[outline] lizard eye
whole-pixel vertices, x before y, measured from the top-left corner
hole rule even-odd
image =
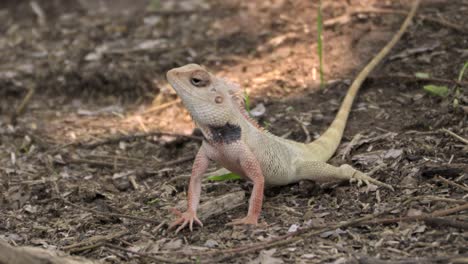
[[[201,79],[193,78],[191,78],[191,83],[195,86],[199,86],[202,81]]]
[[[210,78],[209,74],[205,71],[199,70],[192,72],[190,79],[190,82],[193,86],[198,87],[205,87],[209,85],[210,83]]]

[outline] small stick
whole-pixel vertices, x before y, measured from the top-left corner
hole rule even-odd
[[[440,130],[444,132],[445,132],[451,136],[457,139],[466,144],[468,144],[468,140],[462,137],[451,131],[444,128]]]
[[[17,119],[24,111],[27,105],[35,93],[36,89],[36,86],[32,86],[34,87],[30,88],[20,104],[13,113],[10,118],[10,123],[14,125],[18,124],[17,123]]]
[[[170,16],[188,15],[195,14],[204,14],[213,12],[214,11],[210,8],[198,8],[200,9],[184,10],[153,10],[148,12],[149,15]],[[234,12],[238,11],[241,7],[234,6],[233,7],[223,8],[218,10],[218,11],[231,13],[229,12]]]
[[[370,79],[402,79],[410,81],[421,82],[435,82],[451,84],[455,84],[461,86],[468,86],[468,82],[449,79],[440,78],[436,77],[422,78],[410,75],[400,74],[391,74],[389,75],[371,76]]]
[[[145,133],[129,135],[126,135],[115,137],[104,139],[103,140],[92,143],[87,144],[85,143],[76,143],[86,148],[94,148],[102,145],[111,144],[117,143],[121,141],[128,141],[140,138],[143,138],[151,136],[165,136],[182,137],[200,141],[203,139],[200,137],[189,135],[175,133],[159,131],[155,131],[153,132]]]
[[[298,122],[301,127],[303,131],[306,136],[306,139],[304,143],[309,143],[311,141],[311,137],[309,132],[307,128],[302,121],[297,118],[298,117],[293,117],[294,120]]]
[[[408,13],[402,10],[388,9],[375,8],[371,7],[372,8],[353,8],[349,10],[347,14],[327,20],[324,23],[325,26],[331,26],[335,24],[344,24],[350,20],[350,16],[354,14],[363,13],[367,13],[390,14],[394,14],[407,15]],[[435,18],[425,15],[419,14],[416,16],[420,19],[433,22],[460,32],[463,33],[468,33],[468,28],[463,27],[459,25],[449,22],[445,20]]]
[[[454,187],[462,189],[464,191],[468,192],[468,187],[462,185],[457,183],[444,178],[440,176],[437,176],[437,180],[439,180],[445,183]]]
[[[424,221],[425,219],[430,218],[444,216],[452,214],[458,212],[466,210],[468,210],[468,203],[465,203],[465,204],[447,209],[445,210],[439,210],[434,212],[430,214],[426,214],[413,216],[402,217],[388,218],[379,219],[367,222],[364,223],[366,224],[389,224],[407,221],[416,221],[420,220]]]
[[[124,255],[125,254],[116,250],[111,249],[106,247],[101,248],[107,251],[113,255],[117,256],[121,259],[125,261],[125,263],[128,263],[129,262],[129,258],[128,257]],[[101,244],[100,246],[102,246]]]
[[[144,132],[144,133],[148,133],[149,131],[145,124],[144,123],[141,117],[142,116],[136,116],[136,120],[140,126],[141,128]]]
[[[121,160],[137,162],[144,162],[144,160],[136,158],[132,158],[124,156],[115,155],[101,154],[90,154],[86,156],[89,158],[99,158],[108,159],[112,159],[117,160],[115,159]]]
[[[149,114],[157,112],[169,107],[173,105],[177,104],[181,102],[181,99],[179,98],[175,100],[172,100],[174,101],[164,103],[150,108],[144,111],[143,114]]]
[[[459,263],[457,264],[467,263],[468,254],[464,254],[462,255],[449,256],[445,256],[426,258],[416,258],[412,259],[406,258],[402,259],[384,260],[378,258],[372,257],[367,256],[358,258],[354,263],[365,264],[429,264],[452,263]]]
[[[37,16],[39,25],[43,27],[44,26],[46,25],[46,18],[45,14],[43,10],[40,6],[36,1],[31,1],[30,4],[31,8],[35,14]]]
[[[180,258],[174,259],[168,258],[160,256],[156,256],[144,253],[131,250],[115,245],[107,243],[105,243],[104,246],[121,251],[132,254],[142,257],[146,258],[151,259],[158,262],[175,263],[190,263],[194,262],[187,259]]]
[[[381,169],[385,168],[387,165],[385,163],[381,163],[379,164],[370,170],[370,171],[366,173],[368,176],[372,176],[375,173]]]
[[[342,160],[344,160],[349,153],[350,153],[352,149],[362,137],[362,134],[358,133],[353,137],[351,141],[346,147],[342,155]]]
[[[76,158],[72,158],[66,160],[67,163],[76,164],[81,164],[83,163],[96,166],[113,168],[117,167],[121,167],[125,165],[125,164],[114,162],[101,161],[97,160],[87,159]],[[187,156],[174,160],[173,160],[166,162],[161,163],[155,165],[159,168],[172,166],[181,163],[189,161],[194,159],[194,156]],[[144,171],[144,172],[149,174],[154,173],[151,171]]]
[[[136,183],[136,179],[134,175],[130,175],[128,178],[134,190],[139,190],[140,188],[137,182]]]
[[[245,197],[245,191],[236,191],[238,192],[229,193],[209,200],[201,204],[198,210],[199,214],[198,216],[201,221],[204,221],[215,216],[220,215],[226,212],[246,204]],[[176,206],[176,208],[170,208],[176,215],[180,208],[187,208],[187,202],[183,201]]]
[[[155,228],[152,230],[152,233],[157,233],[163,226],[167,224],[167,221],[162,221],[161,224],[160,224]]]
[[[434,227],[447,226],[465,230],[468,230],[468,222],[464,221],[459,221],[452,219],[448,219],[436,217],[429,217],[425,219],[424,218],[424,222]]]
[[[107,241],[123,236],[129,233],[129,231],[127,230],[123,230],[116,233],[111,234],[107,235],[100,235],[89,238],[84,241],[67,246],[61,248],[61,250],[68,251],[72,253],[74,253],[79,252],[98,247],[104,242]]]
[[[203,221],[214,216],[219,215],[227,211],[229,211],[242,205],[246,204],[245,199],[245,191],[237,191],[239,192],[229,193],[224,195],[208,201],[200,205],[199,213],[200,212],[199,218]]]
[[[112,168],[124,166],[124,164],[120,163],[103,161],[87,159],[77,158],[69,158],[71,159],[67,159],[65,162],[72,164],[87,164],[100,167],[107,167]]]
[[[430,195],[425,195],[427,196],[421,196],[415,197],[417,200],[426,199],[433,201],[435,201],[451,203],[463,204],[467,202],[466,201],[443,197],[434,196]]]
[[[158,168],[167,167],[173,166],[178,164],[193,160],[194,158],[194,156],[188,156],[184,157],[174,160],[158,164],[157,166]]]
[[[0,263],[7,264],[24,264],[37,263],[60,264],[93,264],[102,263],[97,261],[86,259],[82,257],[72,256],[68,256],[59,251],[29,246],[14,247],[10,245],[2,240],[0,243]]]
[[[156,220],[149,218],[140,217],[131,215],[120,214],[116,213],[108,213],[102,212],[92,209],[83,207],[70,202],[62,198],[58,198],[66,204],[79,209],[83,211],[87,211],[95,214],[110,217],[124,218],[141,221],[144,222],[156,224],[160,224],[160,222]]]

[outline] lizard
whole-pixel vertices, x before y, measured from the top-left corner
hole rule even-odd
[[[226,169],[239,175],[243,178],[253,182],[253,189],[249,200],[248,213],[244,218],[234,220],[227,225],[256,225],[260,216],[263,200],[264,187],[270,185],[285,185],[304,180],[322,182],[346,180],[370,183],[393,190],[392,186],[370,177],[364,173],[346,164],[337,167],[327,163],[339,146],[354,99],[365,78],[389,52],[406,30],[417,7],[416,3],[400,29],[387,44],[364,68],[358,75],[349,88],[333,122],[319,138],[310,143],[306,144],[276,136],[261,128],[256,121],[251,118],[246,110],[239,86],[231,81],[216,76],[198,64],[190,64],[169,70],[166,75],[168,81],[181,99],[204,138],[201,146],[195,157],[189,182],[187,198],[187,210],[183,213],[174,209],[178,217],[168,228],[172,229],[178,227],[176,233],[188,226],[192,232],[194,223],[204,226],[195,213],[199,204],[201,191],[201,181],[211,161],[215,161]]]

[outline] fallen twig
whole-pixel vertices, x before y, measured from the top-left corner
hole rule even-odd
[[[99,262],[75,256],[70,256],[60,251],[47,250],[42,248],[26,246],[27,247],[13,247],[4,242],[0,241],[0,263],[5,264],[24,264],[37,263],[60,264],[94,264]]]
[[[15,110],[11,116],[10,119],[10,123],[14,125],[18,124],[17,123],[17,119],[24,111],[27,105],[31,99],[33,95],[34,95],[36,90],[36,86],[32,86],[28,91],[20,104]]]
[[[139,190],[140,188],[137,182],[136,183],[136,179],[134,175],[130,175],[129,177],[128,175],[128,179],[132,186],[134,190]]]
[[[201,204],[199,210],[199,217],[201,221],[203,221],[212,217],[226,212],[246,204],[245,197],[245,191],[236,191],[238,192],[229,193],[219,197],[217,197],[206,202]]]
[[[350,153],[352,149],[362,137],[362,134],[358,133],[359,134],[356,134],[348,144],[343,152],[342,156],[342,160],[345,160],[346,156]]]
[[[46,24],[46,18],[45,14],[43,10],[40,6],[36,1],[31,1],[30,4],[31,8],[37,17],[38,22],[40,26],[44,27]]]
[[[442,131],[457,139],[466,144],[468,144],[468,140],[462,137],[451,131],[444,128],[440,130]]]
[[[425,219],[444,216],[459,212],[466,210],[468,210],[468,203],[465,203],[465,204],[447,209],[443,210],[439,210],[434,212],[430,214],[425,214],[413,216],[400,217],[390,218],[378,219],[371,221],[366,222],[363,224],[389,224],[401,222],[412,221],[424,221]]]
[[[372,257],[362,257],[358,258],[356,263],[363,264],[429,264],[452,263],[457,263],[461,264],[464,263],[468,263],[468,254],[463,255],[449,256],[445,256],[425,258],[403,259],[387,260],[383,260],[378,258]]]
[[[425,195],[427,196],[421,196],[415,197],[416,200],[420,200],[427,199],[427,200],[443,202],[460,204],[464,204],[467,202],[464,200],[454,199],[450,198],[434,196],[430,195]]]
[[[105,243],[104,246],[121,251],[139,256],[141,257],[150,259],[158,262],[175,263],[190,263],[194,262],[190,260],[189,259],[177,258],[167,258],[165,257],[152,255],[135,251],[131,250],[115,245],[107,243]]]
[[[153,10],[147,12],[151,15],[168,16],[191,15],[194,14],[202,14],[214,12],[216,10],[214,10],[210,8],[198,8],[200,9],[184,10]],[[236,6],[232,6],[234,7],[225,8],[218,10],[221,11],[228,12],[230,13],[235,12],[240,8]]]
[[[145,222],[155,224],[160,224],[160,221],[149,218],[142,217],[130,215],[115,213],[110,213],[102,212],[92,209],[80,206],[70,202],[62,198],[59,198],[62,202],[66,204],[81,210],[93,213],[99,215],[110,217],[124,218],[141,221],[141,222]]]
[[[71,164],[88,164],[94,166],[112,168],[121,167],[126,165],[122,163],[104,161],[100,160],[85,159],[81,158],[69,158],[64,161]],[[177,164],[193,160],[195,156],[188,156],[166,162],[165,162],[153,165],[157,168],[160,168],[173,166]],[[146,174],[153,174],[157,173],[157,172],[146,170],[142,170],[141,173]]]
[[[402,80],[400,79],[406,80],[410,82],[435,82],[440,83],[455,84],[461,86],[468,86],[468,82],[449,79],[440,78],[436,77],[422,78],[410,75],[400,74],[391,74],[389,75],[370,76],[369,79],[391,79],[393,80],[398,79]]]
[[[438,176],[442,176],[445,178],[452,178],[460,176],[463,173],[468,170],[468,164],[462,163],[447,163],[443,164],[437,163],[429,162],[425,164],[424,164],[421,169],[421,175],[425,178],[432,178]]]
[[[407,15],[407,11],[402,10],[388,9],[369,7],[371,8],[349,8],[344,15],[329,19],[323,22],[324,26],[332,26],[336,24],[344,24],[350,21],[352,15],[362,13],[392,14]],[[423,15],[418,13],[417,18],[428,21],[434,22],[445,27],[455,30],[462,33],[468,33],[468,28],[452,23],[442,19],[438,19],[431,16]]]
[[[65,160],[66,163],[75,164],[87,164],[91,165],[95,167],[108,167],[113,168],[120,167],[124,166],[124,164],[115,162],[109,162],[105,161],[95,160],[80,158],[69,158]]]
[[[464,191],[468,192],[468,187],[462,185],[449,180],[444,178],[440,176],[437,176],[437,180],[442,181],[447,184],[460,189]]]
[[[180,97],[179,99],[176,99],[170,102],[164,103],[150,108],[144,111],[142,114],[149,114],[157,112],[169,107],[176,104],[181,102],[181,101]]]
[[[114,144],[123,141],[128,141],[136,139],[148,137],[153,136],[165,136],[182,137],[200,141],[203,139],[200,137],[189,135],[175,133],[169,132],[155,131],[153,132],[145,133],[129,135],[125,135],[116,137],[109,138],[92,143],[76,143],[86,148],[94,148],[103,145],[110,144]]]
[[[103,243],[111,240],[125,235],[129,233],[129,231],[127,230],[121,230],[121,231],[114,233],[106,235],[100,235],[89,238],[84,241],[67,246],[61,248],[61,250],[67,251],[71,253],[75,253],[80,252],[98,247]]]
[[[296,117],[293,117],[293,118],[301,127],[306,137],[306,141],[305,139],[304,143],[309,143],[311,141],[311,137],[309,132],[307,128],[303,122]]]
[[[437,217],[429,217],[422,220],[429,225],[435,227],[441,227],[448,226],[461,229],[468,230],[468,222],[453,220],[455,219],[448,219]]]
[[[185,157],[184,157],[174,160],[158,164],[157,167],[160,168],[173,166],[178,164],[193,160],[194,158],[194,156],[187,156]]]

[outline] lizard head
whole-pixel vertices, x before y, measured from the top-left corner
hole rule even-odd
[[[167,72],[167,80],[175,90],[190,113],[195,122],[199,125],[206,126],[222,126],[230,122],[235,121],[239,112],[238,110],[241,99],[239,99],[240,89],[237,85],[221,78],[215,76],[197,64],[189,64],[181,67],[172,69]]]

